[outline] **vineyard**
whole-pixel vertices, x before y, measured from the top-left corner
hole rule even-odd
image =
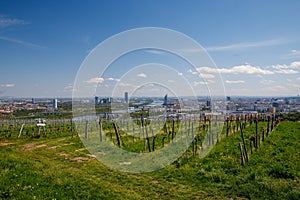
[[[201,158],[205,156],[205,149],[209,150],[221,139],[235,133],[241,133],[241,141],[243,144],[241,151],[243,164],[248,158],[247,147],[252,153],[259,145],[278,124],[280,119],[275,117],[275,115],[262,115],[246,114],[244,115],[233,115],[227,116],[225,121],[222,117],[214,116],[207,116],[193,115],[181,119],[173,117],[169,118],[152,120],[145,118],[130,118],[134,120],[128,120],[129,118],[124,118],[120,120],[100,118],[83,117],[76,120],[72,119],[48,119],[43,126],[39,126],[41,119],[1,120],[0,138],[1,140],[17,138],[19,139],[47,137],[47,132],[52,137],[68,134],[73,137],[79,135],[84,141],[100,142],[109,141],[120,148],[132,152],[152,152],[179,141],[184,142],[179,146],[185,146],[183,150],[186,156],[191,155]],[[247,127],[254,127],[253,135],[245,140],[243,130]],[[177,135],[179,135],[179,139],[175,140]]]
[[[166,120],[148,121],[142,118],[131,121],[103,119],[47,119],[44,126],[37,126],[37,120],[1,120],[0,129],[0,164],[1,170],[0,193],[1,198],[24,199],[95,199],[99,198],[118,199],[138,199],[142,198],[161,199],[201,199],[205,198],[218,199],[230,198],[247,199],[300,199],[299,184],[300,170],[299,161],[300,122],[282,121],[283,117],[276,117],[272,115],[233,115],[228,117],[221,123],[212,116],[194,116],[182,119],[171,118]],[[97,151],[87,151],[85,144],[96,143],[96,144],[108,142],[119,148],[132,152],[143,153],[155,152],[177,143],[183,147],[181,156],[173,161],[171,165],[156,171],[140,174],[116,171],[109,168],[97,161]],[[120,165],[126,169],[132,167],[131,163],[125,162],[130,164]],[[221,134],[214,131],[216,127],[222,129]]]

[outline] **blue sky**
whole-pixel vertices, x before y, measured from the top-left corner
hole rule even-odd
[[[204,76],[206,83],[213,84],[213,78],[217,72],[222,76],[227,95],[276,96],[288,95],[293,96],[299,94],[300,84],[300,28],[299,24],[300,14],[300,1],[295,0],[283,1],[163,1],[50,1],[2,1],[0,3],[0,96],[31,97],[71,97],[73,83],[80,65],[92,49],[101,42],[111,36],[130,29],[142,27],[161,27],[175,30],[183,33],[194,39],[206,49],[219,70],[213,70],[200,66],[196,69]],[[114,75],[118,72],[111,70],[110,74],[106,74],[108,80],[114,82],[112,78],[119,79]],[[187,78],[193,71],[186,70]]]

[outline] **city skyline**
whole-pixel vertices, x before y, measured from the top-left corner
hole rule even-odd
[[[120,80],[126,71],[138,65],[154,61],[158,63],[166,63],[179,70],[183,76],[191,81],[195,88],[213,85],[218,75],[222,77],[226,96],[297,96],[300,92],[300,29],[298,25],[300,2],[264,1],[241,2],[231,1],[222,2],[218,1],[174,1],[155,2],[145,1],[128,1],[124,2],[114,1],[105,2],[101,1],[89,1],[85,4],[79,1],[67,1],[63,2],[47,1],[42,2],[30,1],[1,1],[0,6],[0,50],[1,54],[0,65],[0,98],[4,96],[39,98],[47,97],[51,98],[72,97],[73,84],[78,70],[85,58],[99,43],[116,34],[130,29],[144,27],[161,27],[178,31],[192,38],[202,46],[216,65],[218,69],[212,69],[206,66],[197,66],[193,68],[161,51],[149,50],[130,55],[116,62],[101,76],[97,74],[86,81],[86,83],[97,84],[101,87],[94,95],[101,96],[110,96],[109,92],[116,86],[122,87],[122,93],[115,95],[124,96],[124,91],[131,93],[134,82],[128,83]],[[151,96],[158,96],[159,87],[152,85],[148,85],[145,92],[140,89],[138,94],[146,94],[151,90]],[[138,72],[135,76],[127,76],[138,80],[147,78],[149,72]],[[193,80],[193,76],[200,75],[201,80]],[[192,49],[186,49],[186,52],[195,53]]]

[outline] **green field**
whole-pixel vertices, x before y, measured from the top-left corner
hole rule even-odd
[[[238,145],[242,140],[238,131],[228,137],[224,137],[204,159],[200,159],[196,156],[183,156],[167,167],[157,171],[141,174],[125,173],[112,170],[99,162],[86,150],[78,137],[72,137],[68,130],[48,134],[40,138],[24,137],[16,139],[17,130],[10,139],[4,139],[0,141],[0,199],[9,199],[300,199],[300,122],[283,121],[266,137],[264,142],[260,144],[258,149],[251,154],[248,142],[255,129],[253,125],[248,127],[244,130],[249,153],[249,161],[242,167]]]

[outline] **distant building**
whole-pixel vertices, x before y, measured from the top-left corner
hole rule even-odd
[[[100,101],[101,104],[111,103],[111,98],[102,98]]]
[[[229,96],[227,96],[226,99],[227,101],[231,101],[231,97]]]
[[[273,107],[278,108],[279,107],[279,103],[277,102],[273,102],[272,105]]]
[[[163,105],[167,105],[168,103],[168,98],[167,93],[164,97],[164,101]]]
[[[289,103],[289,99],[287,98],[285,98],[285,104],[288,105]]]
[[[53,99],[53,110],[57,110],[58,108],[58,100],[57,99]]]
[[[206,101],[206,106],[209,107],[211,106],[211,101],[209,100]]]
[[[164,106],[165,106],[169,108],[173,107],[174,105],[174,103],[173,103],[169,101],[168,102],[168,98],[167,93],[164,97],[163,107]]]
[[[124,96],[125,102],[126,103],[130,102],[129,101],[128,96],[128,92],[125,92]]]
[[[255,102],[253,109],[255,111],[257,111],[257,106],[258,108],[257,103],[258,102]]]
[[[99,101],[99,97],[97,96],[95,96],[95,103],[96,105]]]
[[[32,98],[32,104],[35,104],[35,100],[36,99]]]

